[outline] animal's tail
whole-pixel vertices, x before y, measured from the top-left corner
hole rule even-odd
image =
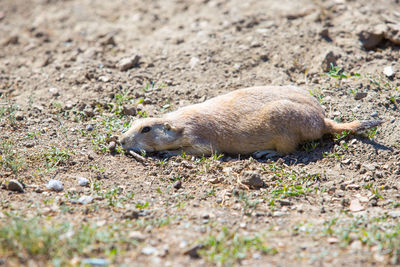
[[[329,119],[324,119],[325,125],[325,132],[328,133],[332,134],[337,133],[341,133],[344,131],[350,131],[351,133],[355,133],[381,125],[384,121],[380,120],[355,121],[348,123],[338,123],[334,121]]]

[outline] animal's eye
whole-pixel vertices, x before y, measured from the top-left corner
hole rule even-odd
[[[142,133],[146,133],[150,131],[151,129],[152,128],[147,126],[143,128],[141,132]]]

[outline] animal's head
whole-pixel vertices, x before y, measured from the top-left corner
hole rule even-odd
[[[131,127],[127,132],[120,136],[120,142],[123,148],[127,150],[131,150],[139,152],[144,151],[149,152],[167,150],[174,149],[178,149],[181,144],[180,140],[182,136],[183,129],[178,129],[169,122],[164,119],[152,118],[145,118],[134,121]]]

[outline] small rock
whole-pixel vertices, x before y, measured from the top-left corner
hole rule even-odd
[[[25,117],[23,113],[21,112],[17,112],[15,115],[15,119],[18,121],[20,121],[24,120]]]
[[[92,131],[94,128],[92,124],[90,124],[86,126],[86,131]]]
[[[115,46],[116,44],[114,37],[111,35],[107,35],[101,39],[100,42],[100,43],[102,46],[111,45]]]
[[[319,34],[321,37],[322,38],[327,41],[330,42],[332,42],[332,39],[329,34],[329,29],[327,28],[323,28],[325,29],[321,29],[323,30],[319,32]]]
[[[349,190],[359,190],[360,189],[360,185],[356,184],[350,184],[346,186],[346,189]]]
[[[19,37],[16,35],[9,37],[6,41],[5,40],[3,44],[4,46],[11,45],[15,45],[19,43]]]
[[[125,212],[121,217],[123,219],[138,219],[139,217],[139,212],[136,210],[129,210]]]
[[[139,63],[140,57],[139,55],[134,55],[134,56],[121,59],[117,64],[117,68],[121,71],[125,71],[136,66]]]
[[[78,177],[78,185],[84,187],[88,186],[89,184],[89,180],[87,178],[83,177]]]
[[[88,117],[93,117],[95,114],[93,110],[94,109],[88,108],[84,110],[85,115]]]
[[[35,142],[31,141],[28,141],[24,143],[24,146],[28,148],[31,148],[35,146]]]
[[[388,77],[389,78],[393,76],[394,74],[394,72],[392,66],[389,66],[385,67],[383,71],[384,75]]]
[[[128,236],[129,236],[129,238],[137,241],[142,242],[145,240],[145,235],[139,231],[134,231],[130,232]]]
[[[358,92],[354,95],[354,99],[356,100],[360,100],[364,98],[369,94],[365,92]]]
[[[148,105],[146,104],[151,104],[152,102],[153,101],[149,98],[145,98],[142,103]]]
[[[99,266],[107,266],[109,264],[107,260],[106,259],[98,258],[87,258],[85,259],[84,259],[80,262],[84,265]]]
[[[346,159],[342,161],[341,162],[341,163],[346,165],[350,163],[351,161],[351,159]]]
[[[335,244],[339,242],[339,239],[334,237],[329,237],[327,240],[328,243],[331,244]]]
[[[135,116],[137,113],[136,107],[132,106],[128,107],[124,106],[122,112],[123,115],[130,116]]]
[[[383,24],[376,26],[372,29],[363,30],[358,34],[360,42],[365,49],[370,50],[375,48],[381,44],[384,39],[384,35],[387,30],[387,26]]]
[[[275,212],[273,212],[272,216],[275,217],[281,217],[286,215],[286,213],[285,212],[277,211]]]
[[[276,202],[280,204],[282,206],[290,206],[294,204],[288,200],[284,199],[277,199]]]
[[[376,167],[376,165],[367,163],[364,163],[362,166],[368,171],[375,171]]]
[[[63,184],[58,180],[52,179],[47,183],[46,187],[50,190],[57,192],[59,192],[63,191]]]
[[[388,216],[395,218],[400,218],[400,211],[396,211],[398,210],[394,211],[390,211],[388,212]]]
[[[71,110],[74,106],[74,104],[73,103],[69,101],[69,102],[66,103],[64,107],[64,110]]]
[[[377,117],[378,115],[379,114],[375,111],[371,113],[370,116],[373,117]]]
[[[261,180],[261,176],[258,172],[244,171],[241,177],[241,183],[250,187],[251,188],[257,189],[263,187],[264,185],[264,183],[262,179]]]
[[[110,78],[108,76],[102,75],[104,76],[100,76],[98,79],[98,80],[106,83],[110,81]]]
[[[200,256],[198,252],[198,250],[203,248],[204,246],[200,244],[201,245],[196,245],[188,249],[184,252],[184,256],[185,255],[191,256],[190,257],[195,259],[200,258]]]
[[[363,207],[358,199],[352,199],[350,203],[350,208],[349,206],[350,211],[354,212],[358,212],[364,210],[364,207]]]
[[[196,67],[196,66],[200,61],[200,59],[196,57],[192,57],[190,60],[189,64],[192,69]]]
[[[322,67],[323,71],[327,72],[330,71],[331,67],[331,65],[336,66],[337,66],[337,61],[341,56],[341,55],[336,53],[333,51],[329,51],[325,56],[322,62]]]
[[[147,247],[144,247],[141,251],[142,254],[147,255],[151,255],[156,253],[157,251],[157,249],[153,247],[149,247],[151,246]]]
[[[53,96],[55,96],[55,97],[60,95],[59,93],[59,89],[55,87],[50,88],[48,89],[49,93]]]
[[[173,187],[176,189],[180,189],[182,187],[182,183],[181,180],[178,180],[174,182]]]
[[[9,180],[7,186],[7,188],[8,190],[22,193],[24,192],[23,185],[19,182],[16,180]]]
[[[93,197],[91,196],[82,196],[78,199],[78,203],[82,204],[83,205],[89,204],[93,201]]]
[[[384,37],[393,43],[399,45],[400,43],[400,24],[393,24],[391,23],[386,31],[385,30]]]
[[[112,141],[111,141],[108,146],[108,149],[112,152],[114,152],[116,149],[116,142]]]

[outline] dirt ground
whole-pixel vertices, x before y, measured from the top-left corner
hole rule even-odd
[[[398,0],[359,1],[355,0],[244,1],[232,0],[97,1],[93,0],[1,0],[0,5],[0,204],[0,266],[85,266],[233,266],[363,266],[400,264],[400,129],[399,116],[400,94],[400,4]],[[185,155],[165,159],[158,155],[146,155],[144,162],[125,154],[115,142],[117,136],[127,129],[131,120],[159,115],[192,103],[198,103],[225,92],[256,85],[287,85],[299,85],[309,90],[325,108],[327,117],[339,121],[378,119],[386,121],[383,125],[359,135],[343,134],[300,145],[296,153],[271,159],[215,155],[209,158],[197,158]]]

